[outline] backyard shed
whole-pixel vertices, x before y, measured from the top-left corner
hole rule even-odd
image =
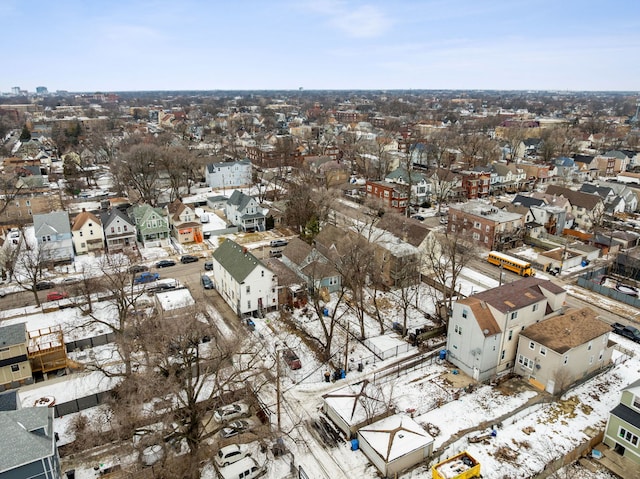
[[[362,428],[358,431],[359,447],[384,477],[388,478],[418,464],[431,455],[433,448],[433,438],[416,422],[408,416],[398,414],[386,418],[368,426]]]

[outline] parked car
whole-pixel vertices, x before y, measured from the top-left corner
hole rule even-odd
[[[612,323],[613,331],[616,333],[625,337],[632,340],[632,341],[640,343],[640,331],[638,328],[631,326],[626,326],[620,323]]]
[[[204,264],[204,269],[209,271],[213,270],[213,261],[206,261]]]
[[[241,419],[243,420],[237,420],[230,423],[225,427],[221,429],[220,433],[221,437],[226,438],[232,437],[249,430],[256,425],[252,420]]]
[[[55,285],[53,282],[49,281],[42,281],[35,284],[35,289],[39,291],[42,290],[52,289]]]
[[[54,301],[61,300],[67,298],[69,296],[67,292],[55,292],[55,291],[47,294],[46,299],[48,301]]]
[[[206,275],[202,275],[201,280],[202,285],[204,288],[205,289],[214,289],[214,284],[210,277]]]
[[[245,446],[247,445],[231,444],[220,449],[215,456],[215,460],[216,464],[220,467],[224,467],[234,463],[250,455],[250,450]]]
[[[412,218],[417,220],[420,221],[424,221],[425,219],[425,217],[421,215],[413,215]]]
[[[301,369],[301,362],[297,355],[291,349],[287,349],[283,351],[283,357],[288,366],[293,370]]]
[[[199,261],[199,258],[195,256],[191,255],[185,255],[180,258],[180,262],[183,264],[191,263]]]
[[[264,466],[260,466],[252,457],[244,457],[244,458],[228,466],[219,469],[219,474],[222,479],[253,479],[258,477],[264,473]]]
[[[129,271],[130,273],[135,274],[147,271],[149,270],[148,266],[144,265],[131,265],[133,266],[129,267]]]
[[[283,239],[279,239],[277,240],[273,240],[270,242],[270,246],[273,247],[279,247],[286,246],[288,243],[288,241]]]
[[[249,415],[249,408],[247,404],[243,403],[235,403],[233,404],[227,405],[220,408],[215,411],[213,416],[215,421],[220,423],[233,420],[244,417]]]
[[[159,261],[155,264],[156,268],[162,268],[174,266],[176,265],[176,262],[172,260],[162,260],[160,261]]]
[[[156,281],[160,278],[159,273],[143,272],[140,275],[135,278],[134,279],[134,284],[144,284]]]

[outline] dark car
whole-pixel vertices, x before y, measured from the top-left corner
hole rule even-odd
[[[213,261],[206,261],[204,264],[204,269],[207,270],[213,270]]]
[[[293,370],[301,369],[301,362],[297,355],[290,349],[283,350],[283,357],[288,366]]]
[[[206,275],[202,275],[201,280],[202,286],[203,284],[204,289],[214,289],[214,284],[210,277]]]
[[[42,281],[35,284],[35,289],[39,291],[42,290],[52,289],[54,287],[54,283],[50,281]]]
[[[135,274],[147,271],[149,270],[148,266],[144,265],[131,265],[133,266],[129,267],[129,271],[130,273]]]
[[[162,260],[160,261],[159,261],[155,264],[156,268],[162,268],[174,266],[176,265],[176,262],[172,260]]]
[[[183,264],[191,263],[199,261],[199,258],[195,256],[189,255],[185,255],[180,258],[180,262]]]
[[[417,220],[420,221],[424,221],[425,219],[425,217],[421,215],[413,215],[412,218]]]

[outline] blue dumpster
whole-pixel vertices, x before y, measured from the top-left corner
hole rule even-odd
[[[442,349],[444,350],[440,350],[439,355],[439,359],[444,360],[446,359],[446,353],[447,353],[446,349]]]
[[[357,439],[352,439],[351,442],[351,450],[354,451],[358,450],[359,448],[359,440]]]
[[[328,308],[324,307],[326,308],[323,308],[323,315],[326,316],[324,317],[329,316],[329,312]]]

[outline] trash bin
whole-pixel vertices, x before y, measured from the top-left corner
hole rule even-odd
[[[66,471],[66,475],[67,479],[75,479],[75,469],[70,469],[72,470]]]
[[[439,359],[444,360],[446,359],[446,353],[447,353],[446,349],[442,349],[444,350],[440,350],[439,355]]]
[[[352,439],[351,442],[351,450],[354,451],[358,450],[359,448],[359,440],[357,439]]]
[[[329,312],[328,308],[323,308],[323,315],[325,316],[329,316]]]
[[[327,370],[324,374],[325,380],[325,382],[330,382],[331,376],[330,372],[328,371]]]
[[[334,381],[340,380],[341,378],[341,374],[340,370],[335,370],[333,376]]]
[[[358,367],[357,368],[358,372],[362,372],[363,370],[363,363],[359,362],[361,363],[358,363]]]

